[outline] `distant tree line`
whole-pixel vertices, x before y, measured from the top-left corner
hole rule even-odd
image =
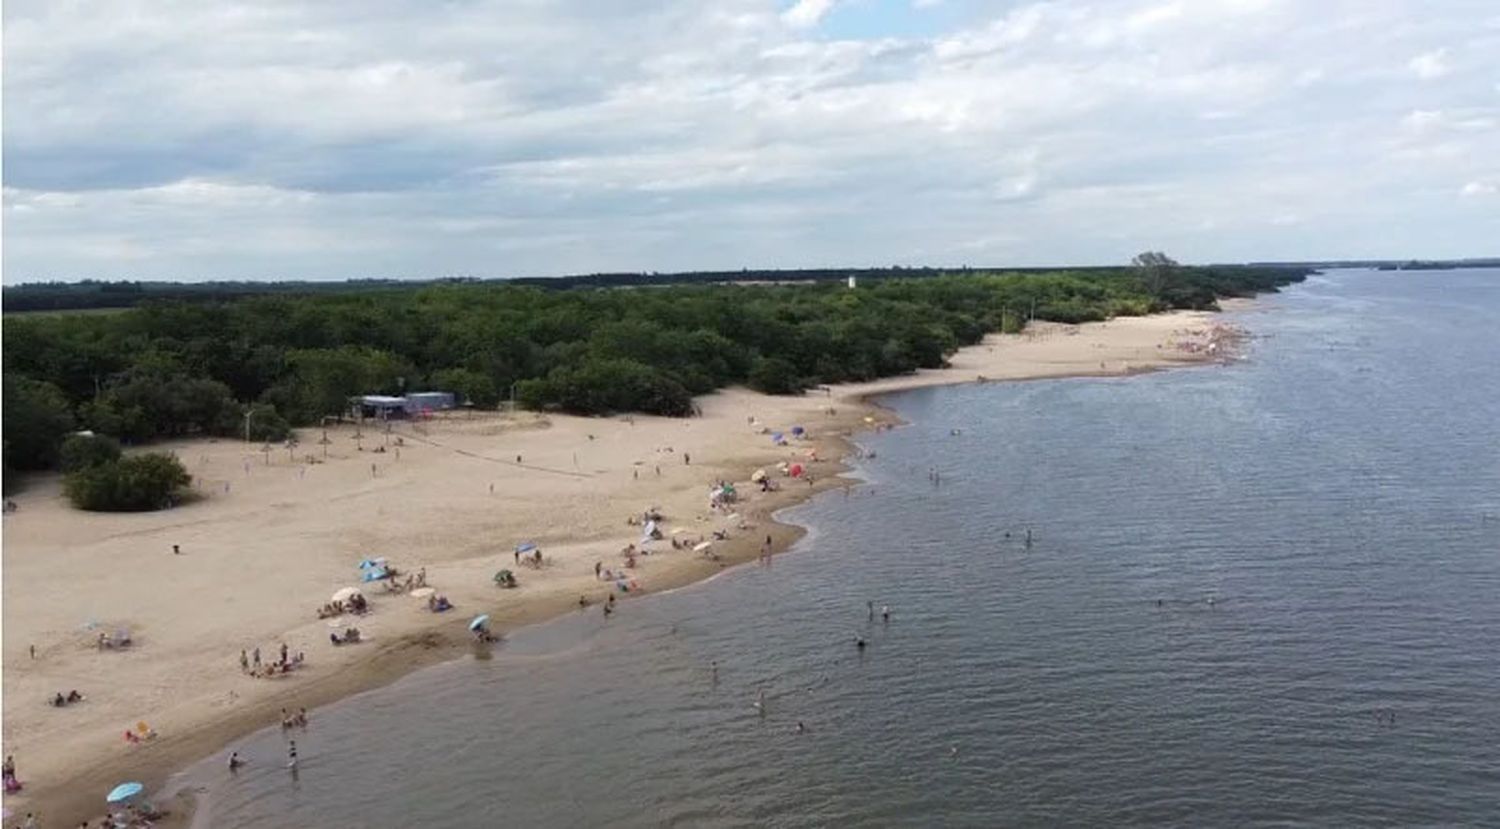
[[[694,396],[736,383],[779,394],[796,393],[812,385],[870,379],[941,366],[954,350],[996,330],[1019,331],[1028,318],[1074,323],[1173,308],[1210,308],[1218,297],[1268,291],[1306,276],[1301,268],[1193,268],[1154,260],[1139,267],[1079,272],[975,273],[877,280],[848,291],[841,280],[787,284],[680,285],[641,290],[579,289],[558,291],[512,284],[449,282],[397,289],[383,284],[361,291],[253,296],[222,301],[153,300],[120,314],[13,315],[4,324],[4,458],[8,470],[57,467],[66,435],[81,428],[131,444],[185,435],[247,436],[256,441],[283,439],[291,427],[343,414],[350,395],[434,389],[453,391],[475,406],[492,407],[512,394],[525,407],[591,414],[632,411],[677,416],[692,414]]]

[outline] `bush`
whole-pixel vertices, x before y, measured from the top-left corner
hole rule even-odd
[[[801,393],[804,387],[796,369],[789,361],[783,359],[761,357],[756,359],[750,371],[748,381],[753,388],[764,393],[783,395]]]
[[[284,441],[292,435],[291,425],[277,410],[275,406],[267,403],[258,403],[249,407],[247,411],[249,418],[249,439],[257,442]]]
[[[23,377],[6,375],[4,379],[3,406],[4,461],[13,470],[32,470],[49,468],[57,459],[59,450],[66,435],[73,427],[73,418],[67,399],[57,386]]]
[[[121,449],[118,441],[103,435],[74,434],[64,440],[60,453],[60,468],[68,474],[119,460],[121,456]]]
[[[465,368],[451,368],[438,371],[433,375],[432,384],[436,390],[454,392],[461,401],[470,403],[479,408],[493,408],[499,403],[499,395],[494,381],[487,375]]]
[[[191,482],[191,477],[175,457],[162,453],[150,453],[127,457],[78,470],[65,476],[64,491],[76,508],[93,511],[146,511],[162,509],[172,506],[181,490]]]
[[[555,408],[578,414],[598,415],[629,411],[676,417],[691,416],[694,412],[691,394],[682,384],[652,368],[632,360],[615,359],[592,361],[576,368],[556,368],[543,380],[528,380],[517,385],[522,404],[529,408]]]

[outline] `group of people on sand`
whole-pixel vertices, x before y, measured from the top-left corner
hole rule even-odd
[[[75,689],[70,691],[65,695],[59,690],[50,701],[50,704],[55,707],[65,707],[74,703],[84,701],[85,697]]]
[[[259,646],[253,649],[253,656],[242,649],[240,656],[241,671],[253,677],[266,678],[288,674],[305,663],[305,653],[300,651],[295,654],[290,653],[288,645],[284,642],[280,644],[279,658],[274,662],[263,663]]]
[[[384,581],[385,592],[398,594],[407,593],[413,590],[427,586],[426,580],[425,567],[421,567],[416,574],[409,573],[404,580],[399,581],[393,577]]]
[[[361,615],[369,611],[368,600],[361,594],[355,593],[346,601],[335,601],[324,604],[318,611],[318,619],[335,618],[346,614]]]
[[[350,626],[345,628],[342,632],[329,632],[330,643],[336,646],[361,642],[362,634],[358,628]]]
[[[306,708],[301,708],[298,712],[294,713],[289,712],[287,708],[281,708],[281,726],[284,732],[294,727],[306,728],[308,724],[308,717]]]
[[[439,613],[452,609],[454,606],[445,595],[438,594],[433,594],[427,598],[427,606],[429,611]]]

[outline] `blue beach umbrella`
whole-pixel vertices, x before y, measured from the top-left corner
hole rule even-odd
[[[389,577],[388,571],[383,567],[373,567],[375,568],[364,569],[362,579],[365,582],[372,582]]]
[[[792,434],[798,436],[803,435],[805,431],[803,427],[799,426],[794,426],[791,430]]]
[[[106,798],[107,803],[113,804],[125,801],[141,793],[144,789],[143,783],[135,782],[127,782],[119,785],[110,791]]]
[[[469,624],[468,629],[471,631],[476,631],[484,627],[488,622],[490,617],[485,613],[474,618]]]
[[[781,432],[774,432],[771,434],[771,438],[774,443],[778,443],[784,440],[784,434]]]
[[[378,557],[361,560],[358,565],[361,570],[373,568],[384,567],[387,561],[385,557]]]
[[[537,546],[535,542],[527,541],[519,544],[515,547],[515,551],[521,553],[529,552],[535,550]]]

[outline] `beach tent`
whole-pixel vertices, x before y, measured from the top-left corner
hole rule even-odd
[[[360,591],[354,587],[344,587],[333,594],[331,598],[331,602],[349,602],[353,597],[361,595]]]
[[[516,545],[515,552],[524,553],[534,551],[537,547],[536,543],[531,541],[527,541]]]
[[[387,563],[387,559],[383,557],[377,557],[375,558],[369,558],[361,560],[358,565],[359,569],[363,570],[367,569],[384,567]]]
[[[144,791],[144,785],[138,782],[128,782],[117,785],[109,792],[106,798],[106,802],[110,804],[122,803],[129,800]]]

